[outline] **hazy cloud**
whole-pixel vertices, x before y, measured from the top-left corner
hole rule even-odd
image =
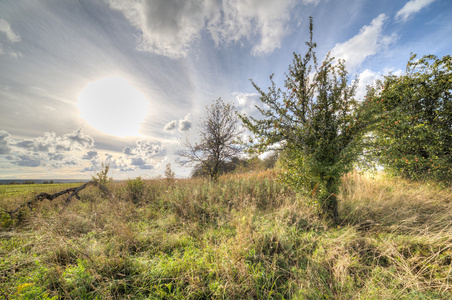
[[[367,57],[374,55],[392,43],[397,39],[397,35],[394,34],[390,36],[383,35],[383,25],[387,18],[385,14],[381,14],[372,21],[370,25],[365,26],[361,28],[359,33],[344,43],[336,44],[331,51],[332,56],[338,59],[345,59],[348,68],[353,69],[357,67],[364,62]]]
[[[397,21],[401,21],[403,22],[407,21],[410,16],[418,12],[423,8],[435,1],[436,0],[411,0],[404,5],[402,9],[397,12],[394,19]]]
[[[223,43],[249,41],[254,37],[259,37],[259,42],[252,47],[252,55],[267,54],[280,47],[282,39],[288,32],[287,25],[290,19],[290,12],[296,2],[292,0],[282,0],[278,1],[268,0],[193,0],[189,1],[181,0],[158,0],[140,1],[110,0],[110,7],[121,12],[130,23],[140,31],[139,49],[175,58],[186,56],[190,47],[199,39],[201,30],[207,29],[210,33],[217,46]],[[305,4],[318,3],[318,0],[303,0]]]
[[[4,19],[0,19],[0,32],[3,32],[6,36],[9,42],[13,43],[21,41],[21,37],[20,35],[15,33],[11,28],[9,23],[5,20]]]

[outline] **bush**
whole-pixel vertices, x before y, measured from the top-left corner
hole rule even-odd
[[[145,190],[145,184],[141,177],[136,177],[135,179],[131,179],[127,181],[127,185],[126,189],[128,193],[128,195],[133,203],[139,203],[141,200],[144,194]]]

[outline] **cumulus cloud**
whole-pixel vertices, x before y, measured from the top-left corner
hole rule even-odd
[[[9,42],[14,43],[21,41],[21,37],[20,35],[15,33],[11,28],[10,24],[5,20],[4,19],[0,19],[0,32],[4,33],[6,36]]]
[[[381,79],[381,74],[380,74],[368,69],[365,70],[359,74],[359,80],[357,89],[356,94],[356,98],[359,100],[363,100],[367,92],[367,87],[368,85],[372,85],[377,79]]]
[[[296,2],[292,0],[282,0],[278,1],[266,0],[259,1],[251,0],[229,0],[223,1],[222,12],[222,18],[220,22],[209,24],[208,27],[217,45],[223,42],[238,42],[242,40],[250,40],[256,37],[260,38],[259,42],[252,47],[251,54],[256,55],[268,54],[280,47],[282,40],[289,31],[287,25],[290,20],[290,12]]]
[[[173,120],[168,123],[164,126],[163,130],[169,132],[173,131],[177,129],[181,132],[187,131],[191,129],[192,125],[192,123],[190,119],[190,114],[188,114],[181,120]]]
[[[19,166],[33,167],[37,167],[41,165],[41,158],[36,154],[20,154],[15,157],[15,159],[11,163]]]
[[[383,26],[387,18],[385,14],[381,14],[372,21],[370,25],[365,26],[361,28],[359,33],[344,43],[336,44],[331,51],[332,56],[338,59],[345,59],[347,67],[353,70],[355,68],[364,62],[367,57],[374,55],[392,43],[397,39],[397,35],[394,34],[390,36],[383,35]]]
[[[132,157],[131,160],[131,165],[139,166],[141,165],[145,165],[146,163],[144,159],[140,157]]]
[[[167,124],[165,126],[163,130],[166,131],[172,131],[176,129],[178,125],[178,121],[177,120],[173,120],[171,121]]]
[[[9,133],[4,130],[0,130],[0,155],[5,155],[10,153],[11,149],[9,146],[10,141],[10,137]]]
[[[394,19],[398,21],[406,22],[410,16],[418,12],[422,9],[430,4],[436,0],[411,0],[404,5],[402,9],[397,12]]]
[[[135,147],[127,147],[123,149],[123,153],[126,157],[122,157],[123,165],[121,171],[130,171],[135,169],[128,167],[129,165],[139,169],[146,170],[154,169],[154,165],[165,158],[166,153],[166,149],[159,143],[154,143],[150,141],[138,140]]]
[[[81,158],[85,160],[89,160],[93,159],[98,156],[98,152],[95,150],[90,150],[92,151],[89,151]]]
[[[45,132],[43,136],[29,139],[14,139],[4,130],[0,131],[0,155],[4,155],[9,154],[7,158],[13,164],[20,166],[32,167],[45,166],[52,168],[58,168],[69,165],[75,165],[82,159],[91,159],[93,155],[98,153],[93,149],[94,145],[94,140],[89,136],[84,133],[82,128],[71,133],[59,136],[54,133]],[[85,152],[89,152],[83,156]]]
[[[184,118],[183,120],[179,120],[179,123],[178,130],[181,132],[187,131],[191,129],[192,125],[192,123],[190,119],[190,114],[187,114]]]
[[[254,93],[233,92],[232,95],[236,100],[239,103],[238,108],[240,112],[249,116],[257,117],[261,117],[260,113],[257,109],[256,106],[262,106],[262,104],[260,100],[259,99],[259,94],[255,93]],[[264,103],[264,108],[269,108],[265,105]]]
[[[239,105],[239,106],[244,107],[251,104],[254,105],[256,101],[255,101],[259,95],[260,94],[254,93],[247,93],[237,92],[233,92],[232,95],[237,101]]]
[[[217,46],[223,43],[247,41],[257,37],[259,41],[253,47],[251,51],[253,55],[267,54],[280,47],[282,39],[288,32],[287,25],[290,19],[290,12],[296,3],[296,0],[281,0],[277,1],[269,0],[193,0],[189,1],[181,0],[151,0],[147,1],[141,0],[110,0],[110,7],[121,12],[125,17],[139,32],[139,49],[175,58],[186,56],[190,48],[200,37],[200,32],[205,28],[210,34]],[[319,0],[303,0],[305,4],[316,4]]]

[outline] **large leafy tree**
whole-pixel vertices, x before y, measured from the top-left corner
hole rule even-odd
[[[207,174],[212,180],[216,180],[219,175],[223,172],[228,164],[241,152],[242,148],[238,141],[239,136],[242,131],[239,125],[238,120],[234,106],[229,103],[225,103],[219,98],[211,105],[206,107],[206,114],[199,126],[199,141],[192,143],[187,140],[185,144],[185,149],[178,151],[180,158],[179,163],[185,165],[194,166],[196,170],[202,170],[202,174]]]
[[[368,101],[377,105],[381,121],[375,129],[373,135],[375,139],[372,156],[390,172],[413,179],[433,179],[449,181],[452,179],[452,59],[450,55],[439,58],[429,54],[417,60],[416,55],[412,55],[407,65],[406,74],[399,76],[389,75],[368,90]]]
[[[306,43],[308,50],[304,56],[294,53],[293,62],[286,75],[284,91],[277,87],[271,76],[271,85],[266,93],[252,81],[253,85],[259,93],[263,107],[257,107],[262,115],[261,120],[241,114],[241,119],[257,138],[253,143],[261,152],[276,145],[283,150],[282,160],[285,167],[284,180],[293,187],[304,194],[305,198],[316,204],[321,214],[334,222],[338,222],[337,197],[341,176],[350,170],[359,152],[359,144],[367,126],[372,120],[370,110],[364,110],[355,99],[356,80],[352,85],[343,61],[335,62],[334,58],[327,56],[321,65],[318,64],[315,52],[316,45],[313,41],[313,26],[311,17],[310,24],[310,40]]]

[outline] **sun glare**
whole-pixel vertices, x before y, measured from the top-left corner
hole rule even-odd
[[[91,83],[83,90],[79,96],[79,102],[80,116],[88,122],[93,127],[107,134],[123,137],[128,136],[138,136],[139,132],[140,126],[147,114],[148,104],[143,94],[121,77],[107,77]]]

